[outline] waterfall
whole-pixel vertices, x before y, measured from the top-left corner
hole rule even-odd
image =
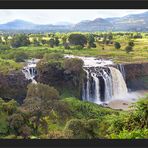
[[[112,81],[110,73],[109,75],[104,69],[103,72],[102,76],[105,83],[105,95],[104,100],[108,101],[109,100],[112,98]]]
[[[86,73],[86,81],[84,81],[83,86],[83,88],[82,99],[85,100],[92,102],[94,102],[98,103],[107,101],[111,99],[112,97],[112,77],[110,71],[108,67],[86,67],[88,68],[84,68],[84,70]]]
[[[120,71],[117,69],[113,67],[108,67],[104,66],[106,67],[90,67],[84,68],[84,70],[86,73],[86,79],[83,84],[83,88],[82,99],[85,100],[92,102],[100,103],[101,102],[107,102],[111,100],[112,99],[120,99],[127,94],[127,89],[126,84],[122,75]]]
[[[113,65],[116,66],[112,61],[113,60],[97,59],[94,57],[83,57],[68,55],[66,55],[65,58],[79,58],[83,60],[84,61],[84,65],[83,68],[86,74],[86,76],[83,82],[82,97],[82,99],[87,101],[94,102],[100,104],[103,102],[108,102],[113,99],[123,99],[127,94],[127,87],[125,81],[125,73],[124,66],[121,64],[117,65],[117,68],[114,68]]]
[[[88,102],[90,98],[89,95],[90,97],[89,91],[90,87],[90,83],[89,80],[90,82],[89,76],[89,72],[88,71],[84,69],[85,73],[86,71],[87,76],[86,89],[85,87],[85,83],[82,84],[84,84],[83,87],[83,94],[82,99],[84,100],[88,100]]]
[[[126,74],[125,72],[124,65],[123,64],[118,64],[117,67],[122,74],[122,75],[125,81],[126,78]]]
[[[111,67],[110,68],[110,69],[112,77],[112,84],[113,92],[112,90],[113,94],[113,98],[114,98],[118,99],[119,97],[119,99],[126,95],[128,91],[127,88],[126,84],[123,77],[121,73],[118,69]]]
[[[94,96],[95,101],[98,101],[96,100],[100,98],[100,93],[99,80],[97,77],[98,76],[94,73],[91,74],[91,75],[95,84],[95,89],[94,93],[95,91]]]
[[[31,82],[36,84],[37,83],[35,79],[34,79],[37,74],[36,67],[36,65],[39,60],[37,59],[31,59],[33,60],[29,60],[28,59],[27,64],[23,69],[22,72],[23,72],[26,78],[27,79],[33,81]]]

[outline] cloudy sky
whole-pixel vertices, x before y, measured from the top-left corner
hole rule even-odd
[[[98,9],[100,10],[96,9],[66,9],[54,9],[50,10],[46,9],[34,9],[36,10],[30,9],[16,9],[12,10],[10,9],[8,10],[4,9],[0,9],[0,24],[8,22],[16,19],[20,19],[33,22],[33,23],[42,24],[55,24],[60,22],[64,22],[77,23],[83,20],[92,20],[99,17],[103,18],[110,17],[119,17],[124,16],[129,14],[133,14],[142,13],[146,11],[148,11],[148,8],[147,10],[143,9],[139,10],[133,9],[128,10],[126,9]]]

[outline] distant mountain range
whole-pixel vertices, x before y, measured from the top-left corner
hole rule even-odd
[[[67,22],[61,22],[57,23],[54,25],[51,24],[47,25],[42,25],[36,24],[22,20],[15,20],[4,24],[0,24],[0,31],[24,30],[31,31],[33,30],[38,32],[39,31],[49,31],[54,32],[59,31],[59,32],[78,31],[88,31],[92,32],[97,31],[140,31],[148,31],[148,12],[143,12],[145,13],[136,14],[132,14],[122,17],[103,18],[97,18],[94,20],[85,20],[80,22],[76,24],[72,24]]]

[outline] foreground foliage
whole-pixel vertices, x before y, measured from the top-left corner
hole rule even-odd
[[[0,101],[0,113],[1,117],[0,122],[0,137],[8,139],[21,138],[32,138],[63,139],[100,139],[104,138],[119,139],[141,139],[148,138],[148,122],[147,118],[148,104],[148,99],[147,97],[138,101],[137,103],[133,105],[134,109],[129,112],[125,111],[117,111],[107,108],[102,107],[98,105],[88,102],[83,102],[75,98],[60,99],[57,94],[57,97],[52,98],[52,93],[57,93],[53,88],[43,84],[38,84],[36,87],[34,83],[33,85],[29,87],[28,95],[23,105],[19,106],[14,100],[8,102],[4,102],[1,98]],[[43,92],[47,90],[46,95],[39,93],[41,87],[44,87]],[[31,92],[35,91],[37,88],[36,96],[32,96]],[[30,106],[30,103],[35,106]],[[46,98],[46,103],[44,99],[44,98]]]

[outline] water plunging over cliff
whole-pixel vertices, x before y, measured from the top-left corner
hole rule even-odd
[[[39,60],[40,59],[30,59],[32,60],[27,60],[27,64],[23,69],[22,71],[25,75],[26,79],[31,80],[32,80],[32,83],[37,83],[35,79],[34,79],[37,74],[36,67],[36,65]]]
[[[113,67],[109,67],[110,71],[111,71],[112,79],[112,90],[113,94],[112,95],[114,99],[116,99],[121,98],[122,100],[122,97],[126,95],[128,91],[127,88],[127,87],[122,74],[119,70]]]
[[[118,64],[117,67],[120,72],[121,72],[124,79],[124,81],[126,77],[125,68],[124,70],[124,65],[120,64]]]
[[[115,65],[111,60],[99,59],[97,59],[93,57],[88,57],[70,56],[66,56],[64,57],[73,58],[79,58],[83,60],[84,61],[84,65],[83,68],[86,73],[86,76],[83,82],[82,97],[83,100],[88,100],[86,101],[94,102],[99,104],[103,102],[107,102],[113,99],[123,99],[127,94],[127,87],[124,79],[125,75],[124,67],[121,66],[123,65],[118,65],[118,69],[114,68],[113,65]]]

